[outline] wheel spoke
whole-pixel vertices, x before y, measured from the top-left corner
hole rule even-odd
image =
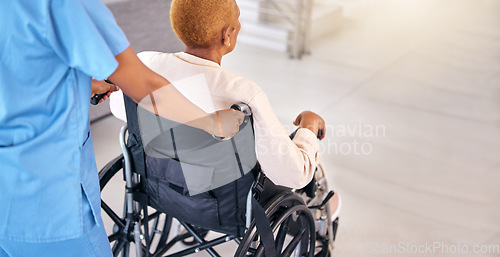
[[[252,256],[255,257],[259,257],[264,256],[264,252],[265,250],[263,244],[259,244],[259,245],[256,250],[254,255]]]
[[[300,253],[301,256],[305,256],[304,254],[308,252],[309,248],[309,240],[308,240],[310,237],[309,232],[310,234],[308,227],[309,229],[309,226],[306,221],[303,226],[306,226],[304,227],[305,231],[305,235],[301,237],[304,239],[301,241],[300,248],[301,252]],[[314,252],[313,245],[311,244],[310,254],[311,253],[313,256]]]
[[[123,235],[121,231],[119,231],[117,232],[112,234],[108,236],[108,239],[110,243],[114,241],[119,240],[123,237]]]
[[[125,227],[124,222],[102,199],[101,201],[101,207],[105,212],[113,221],[113,222],[121,228]]]
[[[128,241],[126,241],[124,245],[122,253],[122,257],[129,257],[130,246],[130,242]]]
[[[172,217],[165,215],[165,219],[163,227],[163,230],[157,245],[156,247],[156,251],[166,245],[166,241],[167,241],[171,226],[172,222]]]
[[[253,248],[249,248],[247,251],[247,253],[255,254],[257,250]]]
[[[149,237],[150,242],[153,242],[157,233],[159,232],[158,229],[159,220],[160,220],[159,216],[158,215],[155,219],[154,217],[153,227],[152,225],[151,231]],[[143,223],[141,223],[145,226],[149,226],[149,224]]]
[[[286,248],[281,256],[284,257],[290,256],[293,251],[294,251],[298,244],[302,239],[306,231],[306,228],[304,228],[299,231],[299,232],[292,240]]]
[[[148,216],[148,220],[152,220],[160,216],[162,213],[158,211],[155,211],[155,212],[149,215]],[[145,219],[142,219],[143,224],[145,221]]]
[[[276,241],[276,251],[279,253],[281,253],[283,248],[284,243],[289,226],[289,222],[290,222],[291,217],[292,216],[288,217],[280,227],[275,241]]]
[[[126,240],[118,240],[115,244],[112,249],[113,255],[115,257],[117,257],[121,250],[123,250]]]

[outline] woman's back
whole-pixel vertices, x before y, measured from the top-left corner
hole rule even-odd
[[[173,54],[154,52],[143,52],[138,55],[145,65],[167,79],[189,100],[207,112],[225,109],[235,103],[244,103],[249,105],[253,114],[255,137],[255,149],[257,157],[262,169],[271,180],[277,184],[293,188],[300,188],[306,185],[312,178],[316,165],[319,144],[313,132],[304,128],[299,129],[293,141],[288,137],[288,133],[278,119],[273,110],[264,92],[253,82],[224,69],[217,63],[182,52]],[[125,120],[123,101],[118,100],[119,96],[111,96],[111,110],[118,118]]]

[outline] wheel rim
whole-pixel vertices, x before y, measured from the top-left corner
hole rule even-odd
[[[127,257],[130,255],[131,243],[135,243],[133,231],[134,223],[126,220],[126,214],[123,212],[121,216],[116,210],[124,210],[123,206],[119,207],[111,201],[109,206],[105,199],[101,199],[101,207],[104,212],[103,218],[108,220],[107,224],[113,224],[111,228],[105,228],[112,248],[113,256],[117,257],[118,256]],[[163,213],[154,212],[150,215],[148,215],[148,222],[150,234],[148,236],[150,240],[154,245],[149,249],[158,249],[165,245],[171,225],[171,218]],[[104,167],[99,173],[99,177],[101,193],[109,183],[123,167],[123,155],[120,155]],[[122,190],[124,202],[125,202],[125,182],[122,180],[119,185],[123,184]],[[144,239],[140,246],[142,251],[146,248]],[[150,255],[155,257],[155,252],[150,253]],[[140,224],[144,224],[145,220],[143,218]],[[141,231],[144,231],[144,225],[141,226]],[[113,190],[114,192],[118,190]]]
[[[299,197],[293,194],[287,194],[281,197],[283,201],[278,205],[271,205],[266,207],[268,217],[270,217],[270,221],[277,250],[281,256],[291,256],[299,245],[301,246],[301,256],[314,257],[315,231],[314,220],[308,208],[303,203]],[[240,257],[247,256],[261,257],[264,256],[264,248],[259,240],[259,236],[256,229],[255,222],[252,223],[240,245],[235,255]],[[295,226],[301,230],[292,231],[289,229]],[[279,199],[275,202],[280,202]],[[289,234],[293,232],[292,236]]]

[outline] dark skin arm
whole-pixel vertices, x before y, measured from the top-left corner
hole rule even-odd
[[[240,112],[232,110],[224,110],[209,114],[206,113],[188,100],[164,78],[151,70],[142,63],[131,47],[130,47],[115,57],[119,64],[114,73],[107,78],[119,87],[127,95],[143,107],[153,112],[157,111],[162,117],[202,129],[211,134],[219,136],[230,137],[237,133],[240,125],[244,118],[244,114]],[[148,103],[142,99],[150,100],[154,100],[154,106]],[[220,115],[220,124],[218,121],[216,113]],[[106,82],[97,82],[100,84]],[[143,106],[142,102],[146,103]]]

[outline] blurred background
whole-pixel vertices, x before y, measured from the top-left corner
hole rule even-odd
[[[242,28],[235,51],[222,59],[222,67],[255,81],[267,94],[280,120],[290,131],[294,130],[292,122],[302,110],[311,110],[321,115],[329,126],[321,147],[321,154],[327,170],[330,185],[341,194],[343,202],[334,256],[499,256],[500,234],[500,0],[286,0],[236,0],[240,7]],[[174,36],[169,23],[170,0],[105,0],[136,51],[152,50],[167,52],[183,51],[183,44]],[[124,123],[109,115],[109,108],[106,102],[91,109],[92,129],[98,169],[119,154],[118,133]],[[422,254],[407,251],[384,253],[388,246],[404,244],[407,250],[417,246],[440,243],[441,248]],[[118,184],[103,193],[103,198],[122,197],[124,189]],[[234,252],[235,245],[227,245],[223,252],[229,256]],[[471,252],[458,252],[464,244]],[[205,252],[195,256],[209,256]],[[478,251],[472,252],[476,244]]]

